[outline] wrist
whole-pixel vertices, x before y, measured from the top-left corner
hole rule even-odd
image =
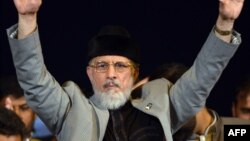
[[[222,16],[219,16],[216,22],[215,27],[216,27],[218,32],[222,31],[221,33],[223,34],[223,30],[224,31],[232,31],[234,25],[234,21],[236,20],[222,18]]]
[[[36,20],[37,18],[35,14],[31,15],[19,15],[18,28],[18,34],[17,39],[22,39],[26,37],[33,32],[36,28],[37,24],[37,20]]]
[[[214,31],[218,33],[219,35],[224,36],[231,35],[232,33],[232,29],[230,30],[224,30],[220,29],[216,24],[214,27]]]

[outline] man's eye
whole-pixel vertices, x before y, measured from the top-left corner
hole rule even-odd
[[[121,68],[125,68],[128,67],[126,64],[122,63],[117,63],[116,62],[115,67]]]
[[[95,66],[98,68],[106,68],[108,66],[107,63],[99,63]]]
[[[27,105],[23,106],[22,106],[19,108],[23,111],[29,110],[31,108]]]

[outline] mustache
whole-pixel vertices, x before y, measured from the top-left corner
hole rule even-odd
[[[117,80],[112,80],[114,79],[110,80],[111,79],[107,80],[106,80],[103,86],[105,88],[109,87],[110,85],[114,85],[114,86],[119,88],[120,86],[120,82]]]

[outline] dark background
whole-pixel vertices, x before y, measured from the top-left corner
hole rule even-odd
[[[137,40],[142,47],[141,78],[150,73],[155,67],[163,63],[170,62],[179,62],[189,66],[191,65],[208,35],[214,25],[218,15],[218,0],[187,0],[180,1],[158,0],[77,0],[44,0],[38,15],[38,22],[41,42],[43,47],[43,52],[47,68],[52,74],[61,84],[68,80],[73,80],[81,86],[87,89],[90,85],[85,72],[85,56],[87,44],[90,39],[99,30],[101,26],[109,24],[116,25],[121,25],[128,29],[133,37]],[[242,44],[223,73],[208,99],[207,106],[216,110],[220,115],[227,116],[231,116],[231,103],[235,88],[239,83],[250,71],[249,59],[250,55],[249,8],[249,1],[245,0],[245,4],[242,13],[235,24],[235,29],[242,34]],[[0,72],[1,76],[15,74],[8,42],[6,34],[6,29],[17,22],[17,14],[12,0],[0,0]]]

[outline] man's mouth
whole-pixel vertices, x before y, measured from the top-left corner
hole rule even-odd
[[[119,85],[113,82],[109,82],[105,84],[104,83],[104,88],[119,88]]]

